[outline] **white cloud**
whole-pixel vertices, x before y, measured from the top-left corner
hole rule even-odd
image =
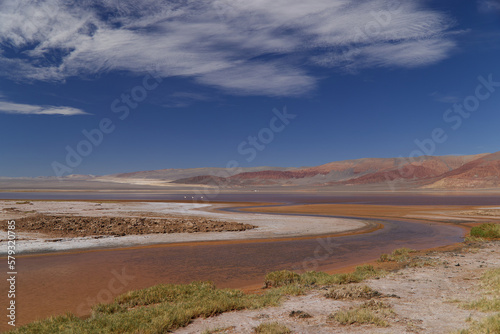
[[[181,76],[194,78],[197,82],[236,94],[283,96],[304,94],[314,88],[318,78],[312,74],[311,66],[322,66],[343,70],[367,67],[413,67],[429,65],[449,57],[455,47],[452,35],[454,23],[446,14],[426,9],[416,1],[373,0],[367,1],[325,0],[276,0],[271,2],[262,0],[210,0],[203,2],[167,2],[159,0],[136,1],[102,0],[84,0],[71,4],[62,0],[31,1],[5,0],[0,5],[0,70],[4,75],[21,80],[63,80],[68,77],[93,74],[105,71],[122,70],[141,73],[152,67],[156,68],[161,76]]]
[[[0,113],[17,114],[23,114],[46,115],[61,115],[68,116],[89,114],[80,109],[69,107],[61,106],[63,107],[53,106],[43,106],[23,104],[14,103],[12,102],[0,101]]]

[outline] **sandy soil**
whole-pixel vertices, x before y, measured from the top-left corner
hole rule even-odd
[[[461,250],[445,252],[430,252],[423,254],[426,260],[433,260],[438,264],[434,266],[401,269],[382,278],[363,282],[383,295],[379,299],[391,305],[396,314],[388,319],[390,326],[385,328],[376,327],[372,325],[341,325],[328,319],[328,314],[360,304],[363,300],[348,301],[328,299],[324,296],[326,290],[316,289],[304,296],[289,297],[281,306],[259,310],[249,310],[226,313],[219,316],[203,319],[197,319],[190,325],[174,332],[180,334],[200,333],[205,330],[224,329],[216,333],[251,333],[255,327],[264,322],[277,321],[285,325],[295,333],[430,333],[437,334],[467,328],[469,324],[466,320],[470,317],[474,320],[478,320],[488,314],[475,311],[461,309],[456,301],[471,301],[480,297],[479,278],[485,270],[500,267],[500,241],[484,244],[479,248],[465,248]],[[303,319],[289,316],[292,311],[301,311],[311,314],[311,318]]]
[[[221,204],[173,203],[149,202],[103,202],[99,203],[87,201],[0,201],[0,220],[6,220],[19,219],[26,216],[38,214],[64,216],[107,217],[137,217],[164,218],[181,217],[185,219],[197,219],[201,218],[255,225],[254,229],[242,231],[191,233],[153,234],[118,236],[114,235],[79,237],[58,238],[55,242],[51,236],[41,233],[25,232],[19,231],[17,249],[20,253],[36,253],[95,248],[124,247],[165,243],[201,241],[259,239],[312,236],[317,235],[332,234],[365,229],[373,229],[376,224],[363,222],[359,220],[317,217],[301,217],[297,216],[273,215],[246,213],[218,212],[214,209],[228,206]],[[0,256],[7,247],[1,247],[7,241],[1,241],[0,246]],[[6,240],[6,232],[0,231],[0,240]]]

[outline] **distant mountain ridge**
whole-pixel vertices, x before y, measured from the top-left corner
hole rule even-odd
[[[272,186],[310,188],[324,187],[343,188],[371,187],[378,188],[396,185],[400,188],[443,189],[483,189],[500,187],[500,152],[491,154],[487,153],[483,154],[460,156],[422,156],[414,159],[404,158],[366,158],[333,162],[313,167],[287,168],[281,167],[262,167],[242,168],[231,173],[226,168],[170,169],[119,174],[106,176],[107,180],[114,179],[124,181],[128,179],[155,179],[175,184],[213,186],[232,188],[261,187]]]

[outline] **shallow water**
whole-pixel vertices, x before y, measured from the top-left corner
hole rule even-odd
[[[28,199],[51,200],[144,200],[186,201],[194,197],[193,202],[202,203],[206,200],[225,202],[259,202],[304,203],[384,204],[389,205],[500,205],[500,194],[481,194],[475,195],[455,193],[439,194],[417,194],[391,193],[371,195],[347,194],[338,195],[326,194],[313,194],[297,193],[283,194],[261,193],[230,193],[204,196],[192,194],[145,193],[79,192],[0,192],[0,199],[15,199],[24,200]]]
[[[331,238],[326,237],[301,240],[228,244],[164,245],[130,249],[93,251],[80,253],[31,256],[21,257],[18,261],[18,322],[23,323],[68,311],[81,315],[87,313],[92,305],[98,302],[109,302],[112,297],[129,290],[143,288],[162,283],[185,283],[196,280],[211,280],[221,287],[243,287],[262,283],[266,272],[282,269],[309,270],[331,270],[363,263],[376,258],[382,253],[401,247],[420,249],[446,245],[461,241],[464,230],[457,226],[396,221],[385,221],[385,228],[372,233]]]

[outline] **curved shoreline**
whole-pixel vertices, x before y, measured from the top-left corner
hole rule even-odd
[[[27,322],[53,315],[69,312],[84,316],[94,303],[86,302],[90,298],[99,298],[104,291],[110,296],[163,283],[187,283],[192,281],[211,280],[220,287],[247,288],[261,282],[267,272],[284,269],[300,270],[307,269],[319,271],[348,270],[349,266],[368,262],[396,248],[405,247],[421,249],[452,244],[459,241],[464,231],[454,226],[440,226],[436,224],[409,222],[394,219],[386,221],[383,229],[378,227],[370,233],[360,232],[352,235],[315,236],[276,238],[265,240],[234,240],[141,246],[129,248],[95,249],[86,251],[27,255],[18,258],[24,269],[20,278],[23,286],[18,297],[20,304],[19,313]],[[108,284],[116,280],[117,272],[131,278],[119,291],[109,290]],[[374,224],[382,219],[362,218]],[[45,289],[39,289],[40,284],[44,284]],[[80,285],[86,288],[74,289]]]
[[[299,230],[285,236],[276,234],[270,237],[262,237],[248,236],[247,231],[233,232],[211,232],[189,233],[162,234],[144,235],[130,235],[122,237],[101,237],[91,246],[84,245],[69,245],[60,249],[46,248],[30,250],[18,256],[22,257],[79,253],[88,252],[139,249],[159,247],[173,247],[207,245],[222,245],[301,240],[321,238],[338,237],[371,233],[384,228],[383,221],[402,221],[426,224],[426,223],[452,225],[459,227],[466,233],[471,227],[455,222],[445,222],[441,220],[406,217],[396,219],[390,216],[366,216],[319,214],[315,214],[303,212],[284,213],[282,212],[258,211],[254,209],[267,208],[279,208],[304,205],[297,203],[250,203],[237,202],[233,203],[219,203],[207,205],[196,209],[197,213],[228,213],[293,217],[312,217],[317,218],[340,219],[361,223],[364,225],[358,227],[335,232],[305,234]],[[194,204],[188,202],[156,201],[152,202],[132,201],[137,204],[160,204],[165,203],[186,204]],[[94,237],[85,237],[83,238],[68,238],[67,242],[77,243],[81,241],[85,243]],[[71,203],[77,201],[37,201],[41,202],[64,202]],[[76,202],[89,203],[95,203],[96,201],[85,200]],[[180,236],[188,239],[178,241],[173,239]],[[4,258],[6,254],[1,254],[0,258]],[[236,215],[232,220],[238,220]]]
[[[367,219],[345,218],[327,216],[319,217],[309,216],[307,222],[303,222],[305,215],[284,215],[264,214],[257,216],[254,212],[224,211],[229,205],[215,204],[173,203],[151,202],[117,203],[102,203],[74,201],[69,201],[64,203],[49,201],[39,201],[27,207],[38,213],[55,215],[66,214],[78,216],[119,217],[147,216],[165,217],[165,215],[176,215],[182,217],[203,217],[217,220],[242,222],[257,226],[257,228],[244,231],[230,232],[210,232],[130,235],[117,237],[113,236],[83,237],[61,237],[55,238],[27,232],[18,232],[20,244],[19,251],[24,256],[57,253],[67,253],[97,250],[134,249],[145,247],[179,246],[183,245],[190,246],[198,244],[223,244],[257,242],[263,242],[307,239],[330,236],[340,236],[363,233],[370,233],[383,227],[380,223],[373,223]],[[7,203],[16,210],[23,204]],[[236,203],[241,207],[242,203]]]

